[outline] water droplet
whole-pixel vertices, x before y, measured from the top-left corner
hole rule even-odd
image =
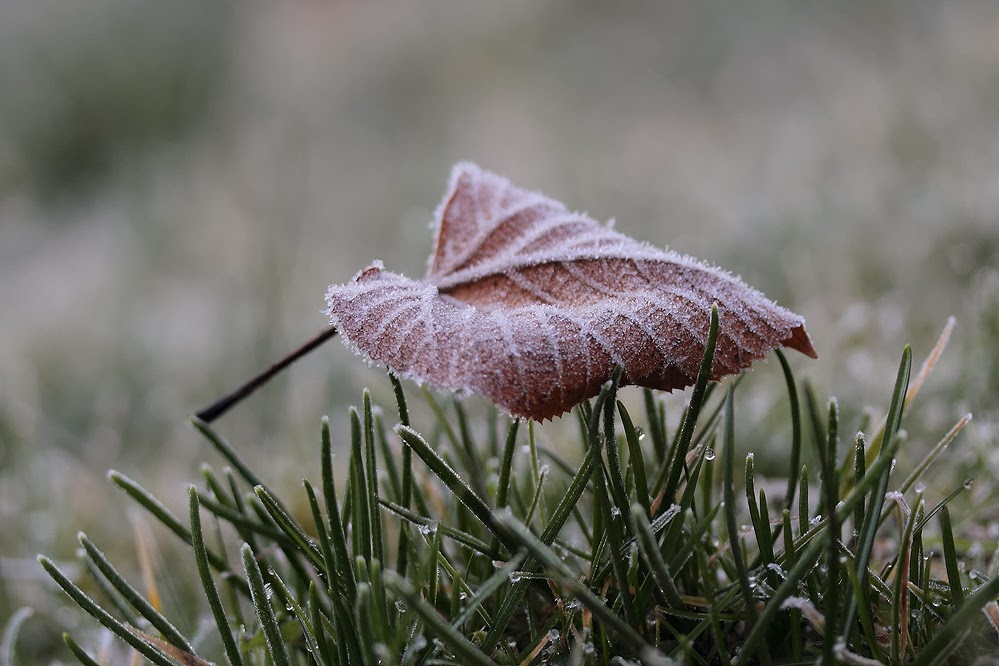
[[[704,456],[705,460],[709,461],[713,461],[716,457],[716,453],[713,448],[708,448],[705,452]]]
[[[430,536],[434,534],[438,528],[440,522],[434,520],[422,525],[418,528],[421,534],[425,536]]]
[[[966,479],[965,479],[963,483],[963,487],[970,490],[973,487],[974,479],[970,477]]]
[[[611,514],[612,518],[618,518],[621,516],[621,512],[620,508],[616,506],[612,506],[610,512],[611,510]]]
[[[519,571],[512,571],[508,577],[511,583],[518,583],[522,577],[522,573]]]
[[[914,490],[917,495],[922,495],[925,491],[926,487],[924,483],[920,482],[915,485]]]
[[[407,608],[405,602],[402,600],[396,600],[395,605],[396,609],[401,613],[406,612]]]
[[[636,435],[638,440],[641,441],[646,437],[646,434],[643,428],[637,426],[636,431]]]
[[[786,578],[786,574],[782,568],[778,564],[774,563],[767,564],[767,568],[772,571],[777,575],[782,578]]]

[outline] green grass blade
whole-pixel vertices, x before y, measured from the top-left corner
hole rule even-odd
[[[319,657],[317,662],[323,666],[328,666],[338,663],[333,656],[326,636],[325,623],[329,621],[324,616],[318,598],[317,587],[314,581],[310,581],[309,590],[309,610],[311,615]],[[348,659],[344,644],[340,640],[337,645],[339,663],[347,663]]]
[[[545,545],[550,545],[572,513],[589,482],[599,456],[598,427],[600,411],[610,388],[609,381],[597,397],[594,407],[590,414],[589,427],[586,431],[588,447],[576,473],[565,494],[551,516],[540,539]],[[521,580],[514,584],[503,601],[490,629],[482,643],[484,649],[489,651],[498,643],[510,620],[518,608],[527,591],[527,581]],[[524,565],[529,572],[534,572],[536,565],[533,561]]]
[[[499,471],[499,476],[495,501],[495,507],[500,508],[507,506],[508,501],[514,454],[516,450],[516,442],[520,419],[513,419],[511,422],[507,432],[503,453]]]
[[[972,419],[972,415],[969,413],[962,417],[944,436],[919,463],[901,485],[898,489],[905,494],[922,476],[925,472]]]
[[[892,468],[891,462],[894,458],[898,446],[897,433],[900,427],[901,420],[911,367],[911,349],[907,344],[903,352],[889,408],[881,446],[877,460],[868,470],[868,476],[861,481],[865,483],[873,474],[877,484],[871,495],[864,522],[859,532],[859,537],[855,553],[856,571],[862,583],[866,579],[868,566],[871,557]],[[846,607],[843,628],[844,634],[851,631],[858,600],[851,596]],[[880,465],[880,472],[875,473],[873,469]],[[847,640],[849,635],[844,635],[842,639]]]
[[[268,651],[275,666],[290,666],[290,658],[275,615],[269,600],[260,568],[257,563],[254,553],[247,543],[241,549],[242,560],[250,590],[252,603],[257,617],[263,631]]]
[[[643,389],[643,395],[646,417],[657,463],[664,466],[667,456],[667,445],[664,417],[664,412],[661,403],[657,403],[654,393],[649,389]]]
[[[824,512],[829,517],[827,526],[828,542],[828,549],[826,561],[828,582],[823,598],[825,613],[825,630],[828,637],[836,636],[841,608],[840,603],[841,571],[839,544],[841,536],[840,531],[840,522],[836,514],[839,486],[837,459],[839,420],[838,404],[835,399],[830,399],[828,406],[828,418],[825,430],[826,442],[824,448],[824,457],[821,463]],[[823,640],[823,656],[827,663],[833,663],[835,656],[835,640]],[[809,390],[808,395],[810,412],[812,410],[812,395]],[[843,631],[849,632],[849,627]]]
[[[458,421],[461,446],[461,450],[466,461],[466,470],[470,479],[470,485],[480,497],[487,498],[488,494],[483,474],[484,465],[479,452],[480,447],[475,442],[468,424],[468,419],[465,410],[459,401],[455,399],[454,406]]]
[[[305,488],[313,518],[313,522],[317,533],[322,561],[319,570],[326,583],[326,589],[331,596],[340,592],[337,587],[338,574],[332,545],[327,528],[328,522],[322,513],[314,488],[307,479],[303,479],[303,484]]]
[[[365,389],[363,397],[364,447],[365,455],[366,487],[368,492],[367,503],[370,511],[371,549],[371,557],[381,562],[385,561],[380,509],[377,467],[376,442],[374,437],[373,420],[370,392]]]
[[[191,418],[192,425],[204,435],[218,452],[226,459],[243,479],[251,486],[266,485],[263,480],[254,473],[250,466],[240,458],[233,447],[206,422],[196,418]]]
[[[34,614],[34,610],[29,607],[21,607],[10,615],[5,624],[0,640],[0,666],[15,666],[17,640],[24,623]]]
[[[711,373],[712,362],[718,336],[718,310],[717,305],[712,305],[709,330],[702,362],[692,394],[688,408],[685,413],[677,442],[671,453],[669,467],[669,471],[664,488],[664,495],[670,502],[676,493],[685,462],[685,457],[693,435],[698,416],[705,398],[705,393]]]
[[[74,583],[47,557],[39,556],[38,561],[46,571],[67,594],[84,610],[115,635],[157,666],[173,666],[173,662],[156,649],[135,635],[128,627],[106,612],[103,608],[87,595]]]
[[[785,355],[782,350],[778,349],[775,352],[782,368],[787,388],[792,430],[792,437],[785,505],[788,509],[792,506],[798,486],[798,474],[800,469],[801,447],[802,436],[800,407],[795,379]]]
[[[910,559],[914,525],[917,519],[917,512],[912,512],[905,522],[902,539],[899,545],[898,559],[892,589],[891,636],[891,664],[901,664],[908,640],[909,604]]]
[[[351,451],[349,481],[352,505],[353,553],[355,557],[359,555],[369,561],[372,556],[372,538],[371,513],[368,504],[369,497],[365,469],[362,428],[359,414],[355,408],[351,407],[350,411],[351,433]]]
[[[396,429],[397,434],[403,439],[466,508],[485,526],[491,530],[500,541],[506,543],[507,539],[501,530],[497,530],[492,511],[486,503],[479,497],[438,453],[432,449],[419,433],[408,427],[400,425]]]
[[[610,608],[579,579],[552,550],[532,533],[507,510],[497,515],[497,519],[507,526],[518,541],[540,562],[542,566],[585,605],[593,615],[620,637],[643,663],[653,663],[656,658],[661,656],[634,628],[633,624],[625,621]]]
[[[636,535],[639,547],[639,553],[646,563],[660,589],[672,608],[683,608],[684,604],[668,567],[663,559],[654,533],[646,515],[646,508],[636,502],[631,508],[630,516],[632,523],[632,530]]]
[[[487,623],[491,621],[487,612],[480,610],[485,602],[500,590],[502,586],[511,582],[511,577],[524,562],[528,554],[526,550],[518,550],[503,566],[498,569],[480,585],[473,595],[469,598],[465,607],[461,612],[456,614],[451,624],[455,629],[459,629],[472,618],[477,611]]]
[[[641,447],[638,433],[627,410],[621,401],[617,401],[617,409],[622,423],[622,427],[629,450],[629,465],[632,471],[631,475],[634,480],[636,496],[639,503],[645,510],[647,516],[651,516],[650,499],[647,481],[647,474],[644,462],[644,455]]]
[[[356,593],[356,583],[353,569],[348,551],[345,532],[343,527],[332,469],[332,448],[330,436],[328,419],[324,417],[322,424],[322,462],[323,492],[327,510],[327,526],[334,557],[337,584],[341,587],[344,598],[353,599]]]
[[[730,386],[726,394],[723,445],[724,467],[724,512],[730,547],[730,552],[745,606],[745,611],[750,627],[757,624],[757,613],[752,590],[739,538],[738,524],[735,510],[736,506],[734,481],[735,451],[734,389]],[[761,645],[760,660],[765,664],[770,662],[769,651],[766,645]]]
[[[617,509],[621,517],[627,516],[630,507],[623,474],[619,449],[615,432],[615,409],[617,401],[617,390],[623,370],[620,366],[615,369],[611,384],[611,388],[607,398],[604,403],[604,442],[607,458],[607,484],[613,504]]]
[[[73,638],[67,633],[63,633],[63,640],[72,653],[83,666],[105,666],[95,660],[79,646]]]
[[[285,533],[269,524],[258,521],[246,513],[219,502],[204,494],[199,494],[199,499],[202,507],[215,516],[231,524],[244,536],[244,540],[250,542],[247,537],[262,536],[283,546],[291,546],[294,542]]]
[[[473,535],[441,523],[437,520],[420,515],[399,505],[384,499],[380,499],[381,505],[393,512],[405,521],[426,529],[431,528],[440,530],[443,535],[488,557],[494,557],[499,554],[486,543]]]
[[[107,580],[141,616],[160,632],[167,641],[177,647],[189,653],[194,653],[194,649],[191,644],[172,623],[158,611],[113,567],[104,554],[85,534],[80,532],[78,538],[86,553]]]
[[[913,661],[911,666],[931,666],[941,663],[958,648],[961,640],[985,604],[999,597],[999,578],[994,578],[981,586],[973,593],[965,599],[964,603],[951,617],[943,627],[938,628],[932,639],[922,647]]]
[[[235,641],[218,591],[211,573],[207,550],[204,541],[200,514],[199,497],[195,485],[189,485],[188,489],[192,543],[199,575],[228,660],[231,666],[242,666],[241,654]]]
[[[311,615],[306,613],[286,584],[276,572],[271,569],[268,576],[272,582],[272,587],[281,602],[298,621],[302,631],[302,636],[309,652],[314,655],[320,654],[320,650],[316,635],[315,626],[312,622]]]
[[[291,515],[285,512],[277,498],[263,486],[256,486],[254,491],[265,510],[291,542],[295,544],[296,550],[304,555],[315,567],[320,568],[323,564],[323,559],[319,548]]]
[[[495,662],[477,646],[470,641],[459,631],[453,627],[431,606],[424,600],[417,589],[407,580],[392,571],[385,571],[383,578],[387,587],[421,618],[427,631],[438,638],[445,647],[463,664],[470,666],[497,666]]]
[[[949,586],[951,591],[952,607],[956,612],[964,603],[964,592],[961,582],[961,573],[958,564],[949,510],[945,506],[941,508],[940,519],[942,546]]]
[[[171,531],[183,541],[189,545],[191,544],[191,535],[189,530],[156,498],[138,484],[126,476],[112,469],[108,474],[108,478],[148,511]],[[229,567],[225,559],[216,553],[209,550],[207,554],[209,561],[217,571],[226,571]],[[240,587],[245,587],[245,583],[240,582]]]

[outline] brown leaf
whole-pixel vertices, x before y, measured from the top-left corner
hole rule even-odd
[[[386,271],[379,261],[364,269],[347,285],[332,285],[326,295],[331,322],[357,351],[403,376],[446,390],[479,392],[514,415],[542,420],[561,414],[582,400],[596,395],[618,365],[624,369],[622,382],[668,391],[693,384],[704,352],[712,303],[718,303],[720,331],[712,368],[712,380],[741,371],[776,347],[787,346],[816,357],[800,316],[780,307],[730,274],[699,261],[631,239],[540,194],[515,187],[504,178],[464,162],[454,167],[449,190],[438,210],[435,248],[425,280],[419,281]]]

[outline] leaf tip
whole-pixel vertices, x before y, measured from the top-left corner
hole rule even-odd
[[[813,359],[817,359],[818,355],[806,330],[804,324],[800,324],[791,331],[790,335],[781,342],[781,345],[796,350]]]

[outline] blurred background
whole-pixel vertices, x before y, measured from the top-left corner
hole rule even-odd
[[[89,632],[96,626],[51,586],[33,557],[43,551],[69,567],[81,528],[133,572],[134,534],[127,503],[104,477],[110,467],[137,479],[183,517],[186,483],[198,480],[200,462],[222,463],[186,422],[188,415],[261,369],[325,326],[323,292],[377,258],[396,271],[421,277],[432,242],[430,222],[454,161],[470,159],[601,219],[614,218],[623,233],[718,263],[805,317],[821,359],[791,358],[820,396],[838,395],[850,434],[865,406],[884,411],[903,344],[911,341],[918,362],[952,314],[958,320],[951,346],[906,423],[915,446],[927,448],[965,411],[976,413],[951,472],[958,479],[969,468],[998,470],[999,359],[999,2],[907,0],[813,3],[783,0],[630,3],[626,12],[600,2],[283,2],[6,0],[0,17],[0,627],[19,606],[36,607],[17,644],[25,663],[65,658],[56,638],[62,630]],[[300,476],[316,476],[319,419],[328,413],[342,442],[346,409],[367,385],[391,414],[389,382],[334,340],[221,420],[218,427],[276,488],[296,492]],[[779,365],[771,360],[754,371],[739,399],[762,433],[787,410]],[[994,549],[999,523],[983,527]]]

